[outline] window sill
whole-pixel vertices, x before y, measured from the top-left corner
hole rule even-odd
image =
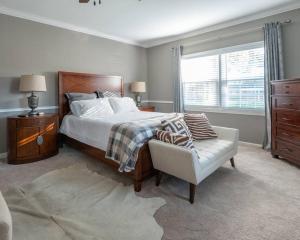
[[[190,106],[184,106],[185,111],[200,112],[205,112],[222,113],[229,114],[246,115],[261,116],[265,116],[265,111],[253,110],[248,109],[250,110],[245,109],[245,110],[235,109],[217,108],[210,107],[212,108],[210,108],[198,106],[188,105]]]

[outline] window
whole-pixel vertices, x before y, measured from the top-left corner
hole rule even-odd
[[[263,43],[254,43],[203,53],[184,56],[182,60],[182,77],[183,83],[184,105],[187,110],[197,110],[197,108],[207,108],[235,110],[262,111],[264,108],[264,50]]]

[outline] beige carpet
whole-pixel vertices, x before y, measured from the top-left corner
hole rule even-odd
[[[163,177],[160,187],[155,187],[153,179],[148,180],[143,186],[143,191],[137,195],[145,197],[161,197],[165,199],[167,204],[160,208],[155,215],[155,219],[164,231],[163,239],[174,240],[190,239],[213,240],[229,239],[234,240],[300,240],[300,170],[286,162],[273,158],[259,147],[254,145],[242,144],[236,157],[236,163],[237,169],[232,169],[229,163],[226,164],[198,186],[194,205],[190,205],[187,199],[189,185],[172,177]],[[49,171],[82,162],[86,163],[90,169],[96,170],[102,174],[119,182],[129,183],[128,179],[117,174],[104,165],[72,149],[63,148],[58,156],[42,161],[31,164],[16,166],[12,166],[5,164],[0,164],[0,189],[4,192],[11,184],[20,184],[31,181],[35,178]]]
[[[77,164],[70,167],[50,172],[38,178],[31,183],[17,188],[12,188],[5,193],[4,197],[11,212],[13,223],[13,239],[16,240],[80,240],[117,240],[121,239],[128,240],[160,240],[163,234],[163,230],[156,222],[153,215],[166,202],[161,198],[144,198],[136,196],[131,186],[126,186],[111,179],[100,175],[87,169],[83,164]]]

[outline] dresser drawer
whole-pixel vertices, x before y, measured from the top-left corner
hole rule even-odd
[[[300,110],[300,97],[273,97],[273,108],[278,109],[287,109],[296,110]]]
[[[288,124],[296,126],[300,126],[300,111],[286,110],[276,110],[274,111],[273,112],[273,121],[280,123]]]
[[[291,159],[295,162],[300,163],[300,157],[299,159],[300,153],[300,147],[294,144],[281,141],[276,141],[275,146],[276,152],[281,156],[285,158]]]
[[[300,85],[297,83],[296,82],[294,83],[290,81],[291,82],[286,82],[274,83],[272,89],[272,94],[275,95],[282,95],[289,96],[287,95],[296,96],[300,96]]]
[[[291,142],[299,146],[300,146],[300,128],[288,126],[288,125],[279,124],[276,128],[276,137],[282,139],[282,140]]]

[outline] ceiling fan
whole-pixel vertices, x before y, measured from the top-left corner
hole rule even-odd
[[[79,0],[79,3],[87,3],[91,0]],[[93,3],[95,6],[97,4],[96,0],[94,0]],[[98,4],[100,5],[101,4],[101,0],[99,0]]]
[[[95,7],[97,5],[97,1],[100,6],[102,2],[100,1],[102,0],[96,0],[98,1],[94,0],[93,3]],[[79,3],[88,3],[91,1],[89,0],[79,0]],[[137,1],[141,1],[143,0],[139,0]]]

